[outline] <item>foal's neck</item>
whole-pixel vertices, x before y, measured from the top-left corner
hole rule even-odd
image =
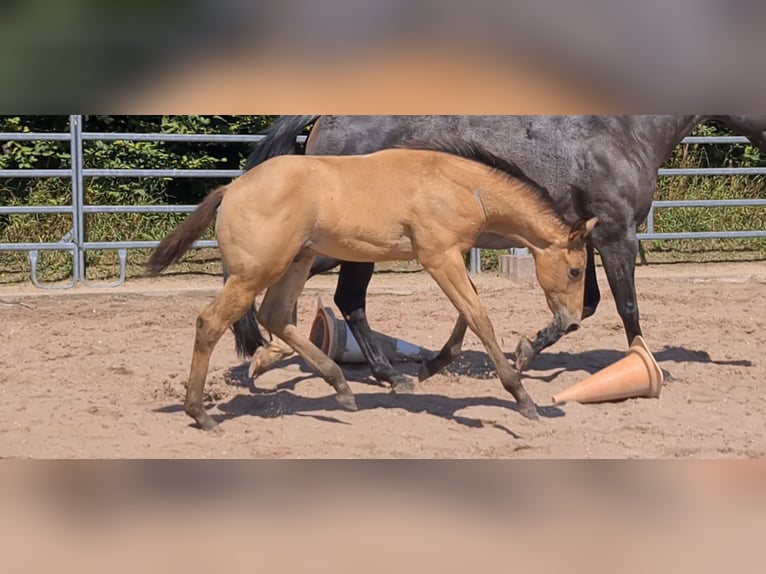
[[[540,249],[545,249],[553,243],[565,239],[568,233],[568,228],[560,219],[547,202],[537,196],[535,191],[523,182],[514,180],[507,182],[498,182],[476,191],[486,213],[487,222],[484,230],[507,237],[518,236]]]

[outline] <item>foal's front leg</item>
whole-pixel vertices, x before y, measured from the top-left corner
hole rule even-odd
[[[446,252],[427,257],[420,255],[421,262],[460,313],[471,330],[479,337],[495,367],[502,384],[514,397],[519,405],[519,412],[527,418],[534,420],[538,418],[536,405],[522,385],[519,375],[507,361],[497,341],[492,324],[468,276],[460,251],[455,248]]]
[[[424,362],[419,371],[418,376],[421,382],[434,375],[453,362],[458,359],[462,351],[462,347],[468,325],[465,319],[460,314],[449,338],[437,356],[429,360]],[[471,286],[476,294],[477,292],[476,287],[471,280]]]

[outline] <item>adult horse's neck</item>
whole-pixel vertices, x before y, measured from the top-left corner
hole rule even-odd
[[[553,243],[562,241],[568,236],[569,228],[560,218],[551,205],[540,193],[527,184],[518,180],[497,181],[492,185],[483,186],[475,192],[487,219],[484,231],[511,238],[517,237],[537,248],[544,249]]]
[[[674,148],[687,136],[692,132],[695,127],[710,117],[701,115],[663,115],[661,116],[633,116],[644,136],[653,144],[650,149],[654,149],[656,168],[659,168],[671,154]]]

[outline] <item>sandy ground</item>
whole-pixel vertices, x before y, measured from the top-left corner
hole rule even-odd
[[[664,385],[662,397],[593,405],[569,404],[545,408],[540,422],[530,422],[515,412],[515,401],[503,389],[477,338],[469,333],[461,362],[418,386],[415,395],[394,395],[371,379],[366,366],[344,365],[361,410],[351,413],[337,407],[330,387],[294,358],[254,382],[247,379],[247,367],[234,355],[232,334],[226,333],[213,354],[208,381],[208,407],[226,432],[216,437],[200,431],[182,411],[181,404],[191,354],[194,320],[221,284],[216,277],[169,277],[156,280],[133,280],[119,289],[42,291],[27,285],[0,288],[0,457],[185,458],[320,457],[523,458],[752,458],[766,455],[766,263],[687,265],[653,265],[637,269],[644,336],[662,367],[674,377]],[[582,328],[542,354],[524,376],[524,384],[539,405],[550,405],[550,396],[620,358],[628,347],[604,277],[599,269],[603,298],[598,312]],[[421,273],[380,273],[372,281],[368,311],[372,328],[436,350],[451,331],[455,311],[428,276]],[[485,273],[475,281],[492,317],[503,348],[510,355],[521,335],[532,336],[550,317],[539,287],[519,284]],[[331,304],[335,275],[312,278],[301,301],[299,323],[307,333],[319,295]],[[418,364],[398,364],[405,373],[416,374]]]

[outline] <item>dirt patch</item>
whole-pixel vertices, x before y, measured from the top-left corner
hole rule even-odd
[[[181,408],[192,347],[194,319],[221,284],[217,277],[180,277],[132,281],[118,289],[45,292],[26,286],[0,288],[0,457],[195,457],[450,457],[454,458],[705,457],[746,458],[766,455],[766,266],[762,263],[687,265],[654,265],[638,268],[638,285],[644,333],[661,366],[673,375],[659,400],[643,399],[589,406],[576,404],[545,408],[541,422],[529,422],[515,411],[515,402],[503,389],[477,338],[469,334],[462,359],[447,371],[421,384],[412,396],[393,395],[371,378],[366,366],[343,366],[361,409],[353,414],[337,408],[330,387],[295,357],[253,382],[247,378],[247,367],[234,355],[232,335],[226,334],[214,352],[204,399],[226,433],[216,438],[196,429]],[[368,310],[372,328],[436,350],[451,331],[456,312],[429,278],[421,273],[380,273],[372,281]],[[620,358],[627,347],[622,328],[604,279],[600,273],[603,301],[597,313],[580,329],[540,356],[523,380],[537,403],[547,405],[554,393]],[[484,274],[475,281],[503,346],[510,357],[520,335],[531,336],[550,317],[541,292],[536,286],[520,285]],[[331,303],[336,276],[312,278],[300,303],[299,322],[307,333],[319,295]],[[419,365],[400,364],[399,369],[414,376]]]

